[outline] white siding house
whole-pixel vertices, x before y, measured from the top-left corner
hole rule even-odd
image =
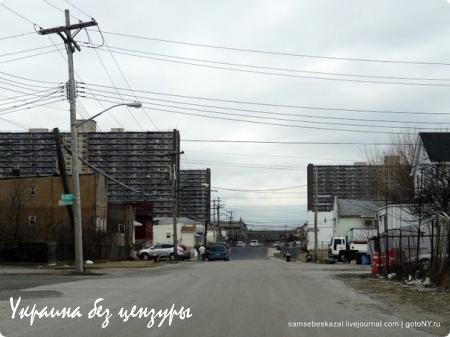
[[[332,237],[333,237],[334,216],[334,212],[318,212],[318,248],[321,250],[327,250]],[[314,211],[308,211],[308,217],[306,229],[307,243],[307,250],[311,250],[314,249]]]

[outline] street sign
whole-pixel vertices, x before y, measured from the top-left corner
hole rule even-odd
[[[72,194],[61,194],[61,199],[59,201],[59,205],[62,206],[73,205],[74,195]]]

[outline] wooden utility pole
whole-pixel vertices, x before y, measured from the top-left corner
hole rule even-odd
[[[213,204],[211,209],[213,210],[213,213],[211,217],[213,220],[212,219],[212,224],[214,224],[214,219],[216,215],[215,216],[216,206],[216,201],[217,200],[213,199]],[[216,241],[216,228],[217,226],[215,225],[212,227],[213,231],[213,240]]]
[[[65,9],[65,26],[61,26],[53,28],[39,30],[38,33],[42,35],[57,34],[61,37],[65,44],[68,57],[68,69],[69,73],[68,92],[70,107],[71,141],[71,148],[72,156],[71,160],[72,178],[73,208],[74,235],[75,241],[75,272],[84,272],[82,235],[82,228],[81,205],[80,194],[79,171],[79,166],[77,145],[76,108],[76,95],[73,60],[73,53],[77,50],[81,50],[74,38],[82,29],[93,26],[97,26],[95,19],[88,22],[81,22],[70,25],[70,15],[69,10]],[[72,35],[72,30],[76,31]]]
[[[178,261],[178,240],[177,236],[178,208],[178,192],[179,186],[178,182],[179,164],[179,155],[184,153],[183,151],[179,151],[179,148],[177,147],[178,141],[178,132],[175,130],[173,130],[173,148],[174,150],[171,154],[171,167],[172,197],[172,201],[173,205],[172,209],[173,227],[173,237],[174,261]]]
[[[58,161],[59,174],[60,174],[64,194],[69,194],[70,190],[68,185],[66,169],[63,152],[61,145],[61,139],[58,128],[54,128],[53,131],[54,133],[56,149]],[[74,224],[73,209],[71,204],[66,206],[70,220],[72,233],[73,233],[74,229]]]
[[[216,204],[217,210],[217,224],[218,236],[217,241],[220,242],[221,240],[221,235],[220,218],[220,197],[218,197],[217,200],[217,206]]]
[[[233,211],[230,211],[230,237],[232,245],[234,244],[234,230],[232,222],[233,218]]]
[[[318,180],[317,175],[317,170],[318,169],[314,168],[314,261],[317,262],[318,258],[318,189],[317,184]]]

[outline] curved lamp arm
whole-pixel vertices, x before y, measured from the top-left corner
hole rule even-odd
[[[87,119],[81,121],[81,122],[73,124],[75,125],[73,126],[78,127],[92,120],[101,115],[107,111],[119,106],[124,106],[136,108],[140,108],[142,107],[142,103],[140,102],[129,102],[127,103],[122,103],[116,104],[102,111]]]

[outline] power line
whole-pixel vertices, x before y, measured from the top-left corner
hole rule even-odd
[[[0,72],[0,73],[8,76],[20,79],[29,81],[42,83],[55,84],[59,84],[62,82],[48,81],[40,80],[36,79],[32,79],[27,77],[20,76],[9,73],[8,73],[1,71]]]
[[[66,1],[69,5],[73,7],[80,12],[88,16],[93,20],[92,16],[87,15],[86,12],[83,11],[79,8],[74,5],[70,2]],[[94,98],[100,106],[104,109],[105,107],[102,102],[99,101],[94,93],[91,92],[90,89],[86,89],[89,90]],[[121,123],[112,115],[110,111],[108,111],[108,115],[121,127],[123,127],[123,124]],[[49,5],[61,12],[64,12],[61,8],[57,7],[46,0],[42,0],[45,2]],[[99,55],[97,55],[105,70],[106,73],[107,71]],[[81,80],[82,80],[79,74],[75,72],[76,76]],[[85,110],[85,114],[89,117],[89,114],[86,109],[82,108]],[[81,20],[71,15],[71,17],[81,22]],[[128,110],[134,119],[136,120],[132,112],[128,109]],[[65,56],[60,53],[64,60],[65,60]],[[52,40],[49,35],[49,39],[53,42],[51,43],[55,44]],[[89,34],[87,33],[87,29],[85,29],[88,37],[89,39]],[[103,39],[103,36],[100,30],[99,29],[100,36],[101,34]],[[111,83],[114,85],[114,82]]]
[[[198,153],[215,154],[220,155],[241,156],[246,156],[244,157],[252,156],[259,157],[282,158],[294,159],[309,160],[315,160],[336,161],[345,161],[354,162],[358,160],[356,159],[352,159],[332,158],[310,157],[289,156],[283,155],[271,155],[263,154],[247,153],[227,152],[203,151],[191,150],[184,148],[185,154],[187,153],[185,152],[192,153]]]
[[[20,37],[28,36],[33,34],[37,34],[36,33],[35,31],[31,32],[18,34],[7,36],[0,37],[0,41],[3,40],[4,40]]]
[[[104,39],[104,43],[107,48],[112,59],[120,73],[129,90],[131,90],[131,91],[134,96],[136,101],[137,101],[137,97],[130,84],[123,72],[122,69],[111,51],[109,46],[106,41]],[[159,130],[157,126],[152,119],[149,114],[146,108],[144,106],[143,108],[144,114],[145,114],[147,118],[153,126],[154,126],[156,130]]]
[[[266,205],[250,205],[246,204],[248,205],[229,205],[230,208],[244,208],[245,213],[246,212],[249,210],[245,209],[250,207],[254,209],[256,210],[254,211],[258,211],[258,208],[264,208],[264,210],[268,210],[272,209],[277,211],[280,210],[281,207],[295,209],[303,208],[303,206],[301,205],[276,205],[272,204]],[[270,208],[268,206],[274,206]]]
[[[3,61],[0,62],[0,64],[1,64],[18,61],[39,56],[50,54],[55,52],[55,50],[52,50],[48,51],[37,53],[31,55],[15,58]]]
[[[312,74],[323,75],[342,76],[346,77],[367,78],[381,79],[400,80],[423,81],[450,81],[450,78],[438,78],[418,77],[396,76],[374,75],[370,75],[346,73],[342,73],[318,71],[314,71],[301,69],[283,68],[250,64],[245,64],[226,62],[215,61],[206,59],[190,58],[178,56],[135,50],[120,47],[110,46],[110,49],[143,54],[184,60],[217,64],[229,66],[234,66],[250,68],[279,71],[288,72]],[[304,77],[306,78],[323,79],[329,79],[327,78]]]
[[[28,130],[29,128],[30,127],[23,124],[7,119],[3,117],[0,117],[0,120],[18,127],[22,129]]]
[[[391,142],[329,142],[320,142],[298,141],[274,141],[252,140],[235,140],[213,139],[181,139],[181,141],[186,142],[209,143],[236,143],[263,144],[272,144],[295,145],[359,145],[382,146],[405,145],[415,145],[413,144],[407,144]]]
[[[36,27],[43,28],[37,24],[21,14],[7,6],[3,3],[0,3],[0,6],[4,7],[6,9],[20,18],[28,23],[30,23],[35,29],[36,31]]]
[[[187,161],[187,163],[194,164],[204,164],[216,166],[229,167],[245,168],[256,169],[261,169],[282,170],[291,170],[298,171],[296,170],[301,170],[304,168],[286,167],[281,166],[261,165],[240,164],[226,163],[221,162],[199,161]]]
[[[124,101],[114,82],[114,81],[111,76],[111,75],[102,59],[98,53],[98,52],[95,48],[94,50],[95,54],[96,54],[98,59],[101,64],[104,71],[113,87],[116,92],[119,96],[121,101],[123,102]],[[130,109],[131,108],[127,107],[127,110],[137,125],[142,131],[143,129],[136,118],[134,114]],[[96,100],[101,101],[96,97],[98,96],[96,93],[96,96],[94,96]]]
[[[319,110],[332,111],[354,112],[369,113],[397,114],[420,115],[450,115],[450,112],[427,112],[411,111],[366,109],[341,108],[339,107],[326,107],[302,105],[285,104],[281,104],[262,102],[249,101],[232,99],[214,98],[199,96],[193,96],[160,92],[134,89],[136,92],[152,94],[173,97],[193,99],[199,100],[214,101],[220,102],[262,106],[275,107],[297,109]],[[113,88],[109,86],[99,84],[85,83],[85,84],[96,87],[105,88]],[[125,91],[130,91],[126,88],[116,88]]]
[[[265,197],[256,196],[254,197],[227,197],[226,199],[234,200],[247,199],[266,200],[271,200],[288,199],[304,199],[307,197],[298,196],[294,196],[286,197],[288,196]]]
[[[62,85],[55,87],[56,86],[50,87],[51,86],[32,85],[12,80],[6,78],[0,77],[0,83],[13,87],[16,87],[25,90],[31,91],[35,91],[37,89],[35,88],[53,89],[62,88]]]
[[[67,0],[64,1],[69,4],[71,6],[77,10],[81,13],[90,18],[93,19],[93,16],[91,16],[87,13],[78,7],[76,6],[71,2]]]
[[[0,57],[11,56],[11,55],[15,55],[23,53],[27,53],[33,51],[47,49],[51,47],[52,49],[53,47],[53,45],[45,45],[47,46],[38,47],[27,49],[22,50],[18,51],[1,54],[0,53]]]
[[[299,185],[295,186],[285,187],[280,188],[262,189],[241,189],[227,188],[215,186],[212,186],[213,189],[225,190],[228,191],[247,192],[260,192],[277,191],[293,189],[302,188],[308,186],[306,185]]]
[[[34,83],[32,84],[21,81],[13,80],[12,79],[1,76],[0,75],[0,79],[8,82],[11,83],[19,84],[27,87],[36,88],[41,88],[48,89],[55,88],[55,86],[53,85],[51,86],[47,84],[46,85],[36,84]],[[62,87],[63,85],[62,83],[58,86]]]
[[[128,94],[122,94],[123,96],[127,96],[134,97],[137,99],[144,99],[152,101],[165,102],[186,105],[228,110],[235,111],[249,112],[262,114],[277,115],[286,116],[305,117],[317,119],[324,119],[356,121],[378,122],[381,123],[394,123],[417,124],[450,124],[450,123],[446,123],[425,121],[413,121],[395,120],[375,119],[353,118],[344,117],[322,116],[301,114],[285,113],[270,111],[239,108],[225,106],[211,105],[180,101],[157,98],[144,96],[135,96]],[[114,92],[106,90],[96,89],[92,89],[93,91],[98,92],[104,93],[115,94]],[[104,97],[112,97],[110,96],[104,95]]]
[[[33,101],[25,102],[26,103],[15,104],[9,107],[3,108],[0,109],[0,115],[3,115],[8,114],[12,112],[17,111],[16,109],[25,107],[40,102],[52,101],[53,102],[48,102],[45,104],[53,103],[54,100],[57,99],[57,101],[62,101],[64,97],[64,95],[62,95],[58,92],[54,92],[50,94],[42,97]],[[54,95],[56,93],[60,95],[54,96]],[[18,109],[21,110],[23,109]]]
[[[152,108],[152,110],[170,113],[207,118],[212,119],[240,122],[255,124],[273,126],[287,127],[294,128],[308,129],[323,130],[333,131],[350,132],[360,133],[383,134],[396,134],[394,135],[410,134],[406,132],[395,132],[385,131],[363,130],[347,129],[329,128],[312,126],[308,126],[288,124],[277,123],[258,121],[251,120],[247,120],[236,118],[213,116],[194,113],[178,111],[156,108]],[[114,101],[105,99],[102,99],[102,101],[112,103],[118,103],[118,100]],[[91,98],[88,96],[82,96],[86,98]]]
[[[50,104],[55,104],[53,103],[61,102],[67,100],[64,98],[58,98],[60,99],[55,99],[44,103],[32,105],[24,107],[16,108],[18,109],[8,111],[6,112],[0,113],[0,115],[4,115],[9,114],[16,112],[27,110],[38,107],[46,106]]]
[[[256,70],[252,70],[229,67],[214,65],[204,64],[178,60],[166,59],[159,57],[154,57],[115,50],[114,53],[130,56],[165,62],[209,68],[221,70],[228,70],[238,72],[251,73],[256,74],[276,76],[294,78],[298,78],[320,80],[334,81],[345,82],[352,82],[374,84],[404,85],[413,86],[420,86],[443,87],[449,87],[450,84],[439,83],[407,82],[380,81],[368,80],[351,79],[324,77],[301,75],[290,74]],[[100,48],[101,51],[105,49]]]
[[[43,2],[60,12],[64,14],[64,10],[56,6],[49,1],[47,0],[42,0]],[[72,15],[70,15],[70,17],[80,22],[81,22],[83,21],[78,18]]]
[[[104,34],[126,37],[160,42],[193,46],[235,51],[244,52],[266,54],[273,55],[288,56],[306,58],[313,58],[334,60],[351,61],[365,62],[384,63],[405,64],[428,65],[438,65],[449,66],[450,63],[442,62],[419,61],[413,60],[409,61],[405,60],[378,59],[374,58],[356,58],[344,57],[330,56],[306,54],[287,52],[281,52],[244,48],[240,48],[227,46],[207,44],[165,39],[131,34],[120,33],[108,31],[103,31]]]
[[[313,124],[333,125],[358,127],[379,128],[383,129],[388,127],[392,129],[405,129],[405,125],[399,125],[399,126],[390,124],[389,126],[384,125],[364,124],[347,123],[337,122],[315,121],[308,120],[287,118],[275,117],[269,117],[252,115],[235,113],[218,111],[171,105],[148,102],[144,102],[147,104],[157,106],[195,111],[219,115],[233,116],[267,120],[283,121]],[[285,115],[284,113],[266,112],[258,111],[258,113],[273,115]],[[435,128],[417,127],[411,127],[408,129],[431,130],[435,130]],[[109,95],[97,94],[97,96],[112,99],[117,99],[119,98]],[[134,98],[144,103],[143,100],[152,100],[151,98],[147,98],[140,96]],[[330,117],[321,117],[315,116],[316,119],[320,118],[327,120],[336,118]],[[425,122],[425,124],[429,123],[434,125],[439,124],[450,124],[450,123],[441,123]],[[415,122],[406,122],[408,123],[421,124],[419,121]],[[295,114],[289,114],[287,115],[300,116]],[[238,109],[241,111],[245,111],[245,109]],[[176,102],[179,104],[186,104],[184,103]],[[223,107],[218,107],[222,109],[227,109]],[[388,122],[392,123],[395,121],[390,121]],[[374,122],[377,120],[370,120]]]
[[[2,87],[0,85],[0,90],[12,91],[13,92],[17,93],[21,93],[21,95],[11,96],[13,97],[1,96],[5,98],[4,99],[0,99],[0,102],[4,102],[0,104],[0,105],[11,104],[11,102],[5,102],[8,101],[13,101],[20,100],[24,101],[32,99],[35,97],[42,97],[47,95],[41,93],[47,93],[53,90],[53,91],[57,88],[50,88],[42,90],[38,90],[30,92],[24,92],[15,90],[10,88]]]
[[[81,103],[77,102],[78,106],[82,107],[81,108],[79,111],[81,115],[86,116],[85,118],[89,119],[90,117],[90,115]],[[64,55],[61,51],[62,50],[58,50],[58,52],[62,59],[67,63],[68,61]],[[56,50],[57,49],[57,45],[53,40],[50,35],[47,35],[48,38],[54,46]],[[77,72],[75,70],[74,72],[76,77],[80,79],[82,79],[81,78]],[[93,95],[94,97],[96,96],[94,95]]]

